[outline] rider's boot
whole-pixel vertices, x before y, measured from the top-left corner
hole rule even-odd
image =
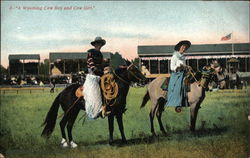
[[[106,106],[104,104],[102,107],[102,115],[103,119],[104,117],[109,115],[111,112],[106,110]]]

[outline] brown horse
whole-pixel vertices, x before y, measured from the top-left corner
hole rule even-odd
[[[212,70],[214,70],[214,72],[209,74],[205,77],[202,73],[195,73],[195,75],[191,80],[190,88],[190,92],[187,93],[188,100],[189,106],[190,104],[191,124],[190,129],[191,131],[195,131],[195,125],[199,108],[201,104],[205,97],[205,91],[207,90],[209,82],[214,81],[218,83],[219,84],[219,88],[223,88],[225,85],[225,77],[221,72],[221,67],[219,66]],[[159,77],[155,79],[148,85],[147,91],[143,99],[143,101],[141,105],[141,108],[145,106],[149,99],[152,101],[151,109],[149,114],[151,127],[151,131],[153,135],[157,135],[155,133],[153,122],[153,121],[155,114],[157,118],[160,126],[160,130],[161,130],[163,134],[167,134],[162,124],[161,117],[162,113],[164,110],[164,106],[167,101],[166,99],[167,91],[162,91],[161,86],[165,80],[165,78],[161,77]],[[200,85],[200,81],[204,78],[206,80],[203,80],[203,86]],[[214,63],[212,63],[211,66],[212,68]]]

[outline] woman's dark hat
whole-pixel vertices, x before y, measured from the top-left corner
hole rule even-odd
[[[91,42],[91,46],[92,44],[93,46],[97,43],[101,43],[102,45],[102,46],[106,44],[106,41],[100,37],[96,37],[94,41]]]
[[[191,42],[187,40],[182,40],[184,41],[181,41],[176,45],[174,49],[177,51],[179,51],[179,50],[182,45],[186,45],[187,46],[186,50],[191,46]]]

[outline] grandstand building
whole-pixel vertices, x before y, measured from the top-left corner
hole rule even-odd
[[[87,69],[87,52],[50,52],[49,56],[50,64],[50,75],[66,75],[70,76],[70,74],[75,73],[82,71],[86,71]],[[110,61],[112,53],[108,52],[102,52],[104,60],[104,61],[107,65]]]
[[[239,61],[239,71],[243,74],[250,74],[250,43],[238,43],[236,44],[207,44],[193,45],[189,48],[185,54],[186,58],[187,65],[190,65],[195,71],[199,70],[204,66],[209,64],[213,60],[218,60],[221,65],[224,69],[228,69],[228,61],[232,58],[237,58]],[[174,50],[174,45],[142,45],[138,47],[138,53],[140,66],[146,67],[148,72],[146,76],[149,78],[154,78],[158,76],[169,76],[170,72],[170,61],[172,54]]]
[[[9,60],[9,76],[24,76],[22,77],[29,75],[35,76],[39,75],[39,69],[40,59],[40,55],[38,54],[10,54],[8,58]]]

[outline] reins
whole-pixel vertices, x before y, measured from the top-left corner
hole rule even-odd
[[[196,78],[194,74],[190,68],[189,71],[189,72],[195,80],[197,82],[199,82]]]
[[[200,86],[204,88],[206,88],[200,84],[200,80],[199,82],[190,68],[189,71],[189,72],[195,80],[196,84],[197,82],[199,87]]]
[[[136,74],[130,71],[128,71],[130,74],[138,80],[141,81],[143,79],[141,79],[135,75]]]
[[[129,85],[131,84],[125,80],[117,74],[116,73],[114,70],[112,70],[113,74],[119,79],[125,83]]]
[[[187,69],[189,70],[189,72],[194,79],[197,84],[198,82],[198,86],[200,86],[204,88],[207,88],[205,87],[201,84],[201,81],[198,81],[191,69]],[[202,70],[202,74],[203,72],[202,76],[211,75],[208,73],[210,73],[209,69],[208,71]],[[223,78],[222,82],[224,80]],[[221,81],[220,80],[220,82],[221,82]]]
[[[216,81],[219,83],[226,80],[225,78],[223,79]]]
[[[112,73],[119,79],[123,82],[127,84],[128,85],[130,85],[130,83],[118,75],[115,71],[116,70],[111,69]],[[130,74],[134,77],[140,81],[143,79],[141,79],[137,76],[131,71],[129,70],[132,65],[131,65],[126,68],[129,74]]]
[[[217,81],[217,83],[219,83],[226,80],[226,78],[224,74],[223,75],[224,78]]]

